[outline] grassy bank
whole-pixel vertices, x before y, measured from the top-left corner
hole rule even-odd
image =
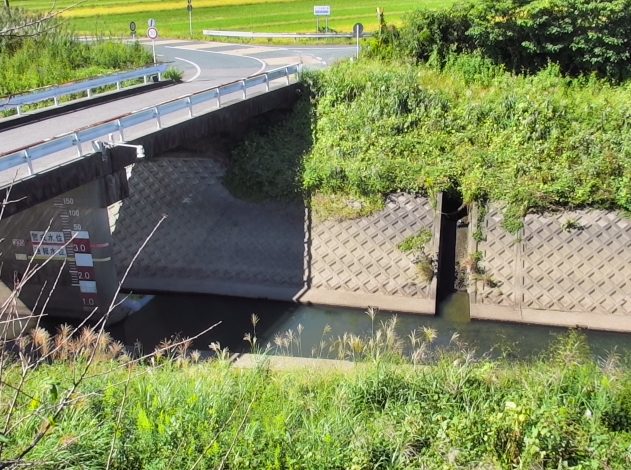
[[[313,32],[316,27],[312,1],[298,0],[193,0],[193,25],[196,37],[201,37],[201,29],[209,29],[272,32]],[[129,36],[129,23],[134,20],[138,26],[140,35],[144,35],[148,18],[155,18],[161,35],[165,37],[189,37],[189,21],[186,2],[143,0],[131,3],[118,0],[97,1],[89,0],[63,14],[76,30],[88,34],[109,34]],[[455,0],[440,1],[436,0],[387,0],[377,4],[351,0],[336,0],[325,3],[331,6],[332,14],[329,23],[331,29],[342,32],[350,32],[355,22],[362,22],[369,31],[377,28],[376,6],[383,7],[389,20],[397,22],[410,11],[418,7],[441,8],[452,4]],[[46,1],[14,0],[13,5],[40,11],[50,8],[50,3]],[[56,8],[63,8],[74,3],[70,0],[56,2]],[[324,28],[324,19],[320,24]]]
[[[247,146],[240,146],[234,153],[237,164],[229,171],[240,172],[239,181],[248,183],[264,196],[278,197],[277,193],[266,192],[260,175],[273,175],[274,180],[291,181],[306,194],[318,194],[317,199],[330,207],[341,202],[341,211],[350,204],[379,208],[370,201],[396,191],[431,194],[443,191],[462,194],[465,203],[495,201],[505,205],[505,226],[512,231],[517,231],[526,212],[567,207],[593,206],[631,211],[631,138],[628,131],[629,85],[615,86],[596,79],[565,79],[554,65],[532,76],[514,76],[480,56],[453,56],[441,67],[430,64],[411,64],[368,59],[340,64],[321,74],[305,77],[312,91],[312,106],[299,106],[291,118],[271,131],[249,137]],[[289,160],[276,148],[299,149]],[[282,143],[302,137],[305,144],[288,147]],[[297,121],[311,127],[311,134],[294,128]],[[258,163],[250,166],[254,154]]]
[[[0,35],[0,96],[20,93],[45,86],[93,77],[116,71],[143,66],[152,62],[151,55],[138,44],[126,44],[108,41],[99,41],[88,43],[79,41],[68,29],[66,22],[55,20],[48,20],[38,26],[18,28],[13,35]],[[9,28],[35,22],[37,18],[21,10],[13,9],[10,17],[3,8],[0,13],[0,25]]]
[[[628,131],[629,85],[613,86],[599,80],[573,80],[561,77],[554,65],[532,76],[514,76],[476,56],[454,57],[441,69],[428,65],[403,65],[379,61],[343,64],[317,77],[313,84],[316,101],[313,148],[305,159],[303,182],[305,188],[333,193],[384,194],[400,190],[429,193],[452,191],[461,193],[465,202],[493,200],[506,204],[507,228],[517,227],[523,215],[529,211],[561,207],[594,206],[631,211],[631,142]]]
[[[4,361],[0,403],[4,417],[15,399],[9,430],[1,435],[1,460],[6,461],[22,453],[38,434],[42,439],[23,457],[37,468],[187,469],[200,468],[312,468],[368,469],[377,468],[600,468],[623,469],[631,466],[631,371],[615,354],[595,363],[578,334],[559,339],[553,349],[539,359],[525,364],[500,360],[476,360],[456,338],[447,351],[433,350],[430,333],[416,333],[408,340],[377,330],[372,338],[363,338],[364,344],[380,345],[360,356],[368,361],[348,373],[323,370],[272,371],[262,362],[258,369],[236,370],[224,360],[199,361],[197,355],[174,351],[135,364],[108,341],[87,337],[55,353],[56,359],[34,368],[20,387],[25,357]],[[90,358],[93,343],[99,346],[86,378],[73,388]],[[413,359],[402,357],[398,349],[403,342],[413,341]],[[33,335],[35,352],[49,347],[40,335]],[[64,399],[68,405],[58,415],[53,412]]]

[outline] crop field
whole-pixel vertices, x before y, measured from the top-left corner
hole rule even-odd
[[[193,29],[195,37],[201,37],[203,29],[211,29],[268,32],[314,32],[316,28],[316,18],[313,14],[313,5],[330,5],[332,14],[329,20],[329,28],[339,32],[351,32],[353,24],[360,22],[364,24],[366,31],[375,31],[377,24],[376,7],[384,8],[386,22],[398,24],[407,12],[420,8],[441,8],[449,6],[459,0],[380,0],[376,2],[349,0],[318,1],[310,0],[192,0],[193,10]],[[189,37],[189,19],[186,0],[173,1],[137,0],[132,3],[120,0],[88,0],[63,12],[63,16],[69,19],[72,28],[79,33],[120,36],[129,34],[129,25],[132,20],[138,25],[138,34],[143,35],[147,20],[155,17],[161,37]],[[44,11],[50,9],[53,4],[52,0],[13,0],[12,6]],[[76,0],[58,0],[53,6],[57,11],[76,4]],[[320,18],[320,26],[324,28],[324,18]]]

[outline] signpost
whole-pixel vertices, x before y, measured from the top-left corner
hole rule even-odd
[[[132,39],[136,39],[136,23],[133,21],[131,21],[129,25],[129,26],[131,33]]]
[[[192,0],[187,0],[187,8],[189,15],[189,35],[192,39],[192,11],[193,9],[192,4]]]
[[[356,23],[353,27],[353,34],[355,35],[356,39],[356,57],[358,60],[359,56],[360,48],[359,41],[364,29],[363,24],[360,23]]]
[[[316,17],[316,32],[320,32],[319,25],[319,20],[321,16],[324,16],[326,21],[325,25],[325,30],[328,34],[328,19],[331,14],[331,6],[314,6],[313,10]]]
[[[153,59],[155,65],[157,63],[156,59],[155,44],[155,40],[158,36],[158,31],[156,27],[155,26],[155,20],[151,19],[150,18],[149,23],[151,25],[153,21],[153,26],[149,26],[147,30],[147,37],[152,40],[152,43]]]

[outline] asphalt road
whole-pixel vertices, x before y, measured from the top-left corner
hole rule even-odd
[[[31,123],[26,125],[0,132],[0,156],[21,148],[98,123],[111,120],[126,113],[154,106],[165,101],[234,81],[265,71],[301,62],[306,68],[316,69],[325,67],[336,61],[354,55],[355,47],[310,47],[292,48],[253,46],[238,44],[187,41],[179,40],[158,40],[155,45],[157,59],[161,62],[172,62],[173,66],[184,71],[184,82],[176,85],[109,102]],[[52,162],[46,162],[45,166],[62,163],[57,156]],[[145,42],[146,47],[151,47],[151,42]],[[43,161],[37,166],[41,169]]]

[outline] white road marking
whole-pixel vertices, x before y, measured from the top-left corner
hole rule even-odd
[[[196,74],[191,78],[187,80],[184,81],[186,82],[191,82],[195,80],[200,76],[201,72],[201,68],[195,63],[189,60],[183,58],[177,57],[173,57],[177,60],[179,60],[190,64],[194,66],[196,70]]]
[[[274,52],[278,50],[274,48],[268,47],[254,47],[250,47],[240,48],[224,52],[229,52],[233,54],[243,56],[251,54],[255,54],[267,52]]]
[[[234,55],[227,52],[222,52],[206,50],[199,50],[195,52],[216,54],[220,55],[224,55],[238,58],[239,57],[251,59],[256,61],[260,63],[261,65],[260,69],[252,75],[256,75],[263,72],[268,65],[262,60],[258,58],[250,56],[244,55]],[[183,49],[182,47],[166,46],[164,47],[168,48],[179,49]]]
[[[202,50],[207,49],[224,48],[229,45],[222,43],[201,43],[197,44],[189,44],[180,46],[176,46],[181,49],[192,50]]]

